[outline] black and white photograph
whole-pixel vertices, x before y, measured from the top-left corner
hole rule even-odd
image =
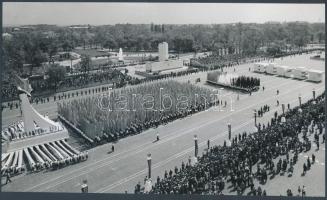
[[[209,195],[325,197],[325,136],[325,4],[257,3],[203,3],[97,2],[3,2],[2,7],[2,40],[3,62],[1,69],[1,108],[2,114],[1,151],[1,192],[96,193],[158,195],[191,195]]]

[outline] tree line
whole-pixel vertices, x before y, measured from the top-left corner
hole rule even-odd
[[[204,50],[216,51],[220,48],[228,48],[232,53],[235,48],[241,48],[244,54],[256,54],[262,47],[266,47],[268,52],[275,53],[290,48],[300,48],[305,46],[309,43],[320,43],[324,42],[325,34],[325,25],[321,23],[296,22],[278,23],[269,22],[263,24],[247,23],[200,25],[182,25],[160,24],[124,24],[93,26],[89,25],[83,28],[62,27],[51,25],[36,25],[32,26],[27,30],[18,30],[14,27],[4,27],[3,44],[4,55],[6,66],[11,69],[15,69],[19,70],[25,64],[29,64],[33,67],[40,66],[42,62],[50,61],[57,52],[62,51],[70,51],[77,47],[86,48],[107,48],[116,50],[121,47],[126,51],[157,51],[158,44],[164,41],[168,42],[170,50],[177,53],[206,51]]]

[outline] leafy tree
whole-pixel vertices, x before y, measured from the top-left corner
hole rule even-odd
[[[72,29],[68,27],[63,27],[48,25],[35,25],[33,30],[26,32],[16,32],[6,39],[3,40],[4,61],[8,70],[19,71],[23,64],[31,64],[31,74],[34,67],[40,67],[43,61],[51,61],[54,55],[59,51],[69,51],[78,46],[86,48],[88,46],[99,46],[112,49],[123,48],[127,51],[139,50],[154,51],[158,51],[158,43],[165,41],[169,43],[169,49],[178,52],[198,52],[204,50],[214,51],[220,48],[228,48],[232,53],[236,46],[241,49],[246,54],[254,54],[258,53],[258,49],[262,47],[270,48],[270,52],[276,52],[295,47],[300,48],[305,46],[310,42],[316,42],[323,43],[325,36],[325,23],[290,22],[284,23],[272,22],[262,24],[248,23],[225,24],[213,25],[187,25],[139,24],[122,24],[98,26],[94,26],[87,29]],[[4,27],[4,33],[11,33],[12,27]],[[50,38],[47,33],[52,33]]]
[[[324,41],[325,36],[325,32],[321,32],[323,31],[317,33],[317,39],[320,44],[323,40]]]
[[[31,57],[29,58],[30,68],[30,75],[32,75],[33,71],[34,68],[39,67],[43,64],[42,63],[46,61],[47,59],[46,60],[46,56],[45,54],[41,52],[41,50],[37,48],[33,48],[31,52],[30,51],[30,55]]]
[[[46,73],[48,77],[47,81],[50,87],[51,87],[56,91],[61,81],[63,81],[65,77],[66,71],[65,67],[57,64],[52,64],[54,65],[50,65],[50,66]]]
[[[267,53],[270,55],[274,56],[280,54],[281,52],[281,46],[278,46],[280,45],[273,43],[275,44],[270,45],[267,49]]]
[[[81,63],[80,61],[81,71],[84,72],[84,73],[85,78],[91,69],[91,61],[92,63],[90,56],[83,54],[81,57]]]
[[[105,39],[103,47],[104,46],[105,48],[114,49],[118,48],[118,44],[117,43],[112,37],[113,36],[109,36]]]
[[[151,26],[150,29],[152,33],[154,30],[154,25],[155,24],[151,23]]]
[[[58,47],[55,43],[51,43],[48,54],[49,56],[49,63],[53,60],[53,56],[58,52]]]
[[[21,71],[23,67],[24,61],[24,52],[21,47],[21,45],[17,42],[14,41],[12,37],[7,37],[9,38],[3,38],[3,50],[5,61],[4,70],[12,70]]]
[[[62,45],[62,49],[65,51],[71,51],[73,47],[72,43],[68,40],[65,40]]]

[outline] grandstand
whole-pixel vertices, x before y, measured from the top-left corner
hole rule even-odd
[[[52,121],[47,116],[43,116],[36,111],[31,105],[28,98],[30,95],[29,91],[31,91],[30,85],[25,82],[22,88],[18,87],[21,106],[21,113],[23,119],[10,125],[2,130],[2,156],[1,160],[2,164],[1,173],[4,174],[9,173],[12,175],[16,175],[25,171],[39,171],[45,169],[56,169],[71,164],[86,160],[88,156],[86,152],[80,152],[68,144],[66,141],[69,137],[67,129],[59,122]]]

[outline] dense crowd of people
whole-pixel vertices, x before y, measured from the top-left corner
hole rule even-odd
[[[149,84],[143,84],[136,87],[125,88],[115,91],[109,96],[103,96],[103,98],[91,97],[64,102],[58,106],[58,113],[65,118],[74,124],[87,135],[98,143],[110,142],[129,135],[137,134],[149,128],[153,127],[181,118],[208,108],[215,105],[215,101],[222,103],[222,101],[213,96],[211,90],[186,83],[181,83],[174,81],[155,81]],[[128,105],[122,105],[117,102],[117,98],[121,98],[122,94]],[[185,96],[188,104],[181,103],[178,99],[179,94]],[[151,101],[149,94],[157,98]],[[144,98],[134,97],[134,94],[139,95]],[[126,110],[135,110],[135,112],[126,112]],[[193,94],[201,94],[198,96]]]
[[[257,62],[270,59],[272,58],[261,56],[246,56],[238,54],[234,54],[226,55],[223,56],[215,54],[211,54],[206,56],[195,59],[191,59],[191,66],[206,70],[212,70],[239,65],[244,63],[253,62]]]
[[[279,54],[274,55],[274,58],[278,58],[288,56],[300,55],[309,53],[315,51],[321,51],[325,49],[323,48],[319,48],[320,47],[316,48],[306,49],[299,50],[295,50],[287,52],[282,52]]]
[[[82,88],[91,84],[98,84],[96,83],[105,84],[114,82],[118,83],[123,82],[128,78],[126,74],[114,69],[115,70],[109,70],[93,73],[92,72],[88,73],[79,73],[67,75],[64,80],[60,83],[58,90],[58,91],[71,89]],[[47,91],[51,89],[47,81],[48,80],[40,80],[42,81],[30,82],[33,89],[34,93],[40,93],[45,90]]]
[[[13,83],[9,83],[9,80],[8,82],[6,81],[1,82],[3,83],[1,89],[1,95],[3,99],[2,100],[2,101],[11,100],[18,98],[18,93],[17,86]]]
[[[150,81],[163,79],[171,77],[175,77],[186,76],[190,74],[195,73],[199,71],[197,68],[192,68],[185,71],[172,72],[168,74],[161,74],[155,75],[151,77],[149,77],[142,79],[134,78],[133,80],[129,81],[129,84],[134,85],[142,83],[150,82]]]
[[[6,183],[8,183],[8,178],[19,174],[24,171],[35,172],[39,172],[43,170],[55,170],[74,164],[84,161],[88,160],[88,151],[82,152],[75,149],[66,142],[64,141],[56,141],[53,142],[32,146],[23,150],[20,150],[15,152],[11,152],[6,155],[3,160],[3,165],[1,171],[1,175],[7,177]]]
[[[271,122],[264,127],[258,127],[258,131],[250,134],[244,132],[237,135],[232,139],[230,146],[226,146],[226,142],[221,146],[213,146],[208,151],[198,158],[198,163],[191,165],[191,163],[183,163],[180,168],[176,167],[168,173],[166,172],[163,178],[157,177],[157,181],[153,185],[150,193],[155,194],[221,194],[226,187],[227,182],[231,184],[231,191],[237,191],[241,196],[248,187],[249,191],[248,195],[266,196],[269,191],[262,190],[261,186],[255,187],[255,180],[262,184],[277,176],[287,174],[289,177],[293,175],[294,166],[298,161],[298,154],[311,150],[311,144],[310,135],[314,133],[316,138],[315,141],[319,143],[319,137],[322,137],[324,143],[325,115],[324,109],[325,103],[325,92],[314,100],[312,99],[298,107],[289,110],[283,114],[272,118]],[[135,193],[144,193],[139,182],[135,187]],[[311,164],[310,159],[305,165]],[[290,195],[291,191],[286,192]]]
[[[220,70],[214,70],[216,71],[211,71],[207,73],[207,82],[210,84],[215,84],[220,85],[224,87],[228,87],[231,88],[248,92],[251,92],[259,90],[260,86],[260,78],[251,77],[247,76],[238,76],[237,74],[233,73],[224,72]]]
[[[254,56],[248,56],[240,54],[219,55],[216,53],[195,59],[191,59],[191,66],[193,66],[199,68],[203,68],[209,70],[222,68],[226,67],[230,67],[244,63],[252,62],[253,63],[257,62],[273,60],[275,58],[284,57],[288,56],[301,55],[305,53],[308,53],[319,50],[323,50],[320,48],[316,48],[314,49],[306,49],[298,50],[294,51],[284,52],[273,57],[268,55],[262,54]]]
[[[260,79],[258,78],[252,77],[240,76],[236,78],[232,78],[231,83],[232,86],[234,86],[247,89],[252,91],[254,90],[258,90],[260,86]]]

